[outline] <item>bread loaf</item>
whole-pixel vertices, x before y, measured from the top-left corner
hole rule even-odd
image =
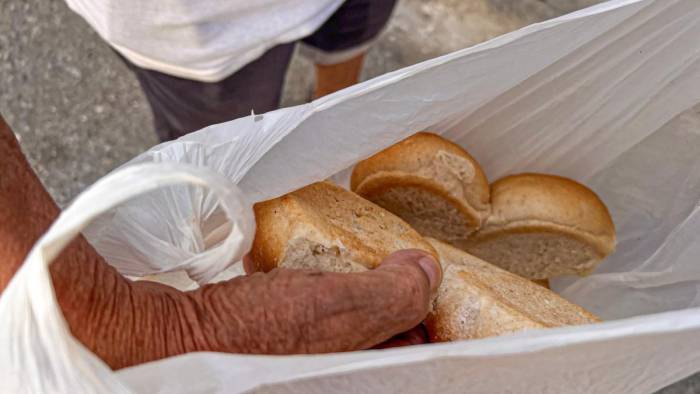
[[[594,192],[577,182],[556,176],[539,174],[524,174],[506,177],[496,182],[489,188],[486,177],[478,163],[461,147],[434,134],[419,133],[359,163],[353,170],[351,181],[352,190],[401,217],[423,235],[444,241],[509,271],[534,280],[541,280],[563,275],[584,275],[592,271],[615,247],[615,229],[608,210]]]
[[[421,234],[450,242],[461,241],[478,228],[489,214],[489,187],[485,174],[477,162],[461,147],[434,134],[422,132],[400,142],[357,164],[353,171],[351,181],[351,189],[363,197],[385,208],[405,220]]]
[[[533,279],[532,282],[549,289],[550,287],[549,280],[547,279]]]
[[[426,320],[426,325],[432,342],[482,338],[532,329],[584,324],[599,322],[598,318],[584,309],[567,301],[544,287],[494,266],[451,246],[432,239],[428,239],[438,253],[443,271],[443,280],[434,303],[432,311]]]
[[[406,223],[391,213],[347,190],[327,182],[313,184],[278,198],[256,204],[254,208],[257,226],[251,254],[258,270],[269,271],[278,267],[344,272],[360,271],[377,267],[384,258],[393,252],[404,249],[419,249],[427,251],[437,258],[437,254],[429,243]]]
[[[521,174],[506,177],[495,182],[491,187],[491,214],[480,230],[473,234],[460,246],[469,253],[509,271],[530,279],[543,279],[563,275],[584,275],[590,272],[608,255],[614,250],[616,240],[614,224],[606,207],[594,192],[575,181],[557,176],[538,174]]]

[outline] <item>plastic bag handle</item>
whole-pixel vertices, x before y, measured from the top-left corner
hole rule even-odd
[[[100,180],[79,196],[59,217],[33,247],[23,265],[12,279],[0,298],[0,346],[4,351],[0,353],[0,392],[131,392],[118,379],[108,366],[72,336],[57,302],[48,268],[51,263],[69,243],[90,221],[127,200],[162,187],[183,183],[208,188],[220,199],[220,205],[232,224],[230,233],[217,246],[202,253],[207,259],[224,259],[237,262],[249,248],[254,231],[254,221],[251,207],[237,187],[226,178],[210,170],[173,163],[150,163],[130,166],[116,171]]]

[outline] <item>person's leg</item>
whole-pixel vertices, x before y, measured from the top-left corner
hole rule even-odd
[[[307,47],[306,53],[316,65],[316,80],[315,99],[322,96],[355,84],[358,80],[363,63],[365,53],[371,43],[386,25],[396,4],[396,0],[346,0],[342,6],[315,32],[310,36],[305,38],[303,42]]]
[[[147,98],[153,113],[156,132],[161,141],[171,140],[210,125],[227,121],[248,115],[253,111],[263,113],[278,108],[286,71],[294,49],[294,43],[277,46],[269,50],[261,57],[219,82],[211,83],[189,80],[138,67],[121,57],[135,74]]]
[[[340,63],[327,65],[323,64],[315,64],[316,74],[316,84],[314,92],[314,98],[318,98],[358,83],[365,56],[363,52],[349,59]]]

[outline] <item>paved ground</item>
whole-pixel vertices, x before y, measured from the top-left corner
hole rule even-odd
[[[156,143],[146,102],[134,78],[96,34],[60,0],[0,0],[0,111],[21,139],[22,146],[42,180],[59,204],[64,205],[88,185],[115,167]],[[363,77],[368,78],[486,40],[528,24],[550,18],[595,3],[600,0],[402,0],[388,28],[368,55]],[[296,55],[287,76],[283,106],[301,103],[309,97],[313,81],[309,62]],[[679,393],[700,393],[700,374],[662,390],[664,394]]]
[[[113,168],[156,143],[146,102],[133,76],[91,29],[60,0],[0,0],[0,109],[9,123],[22,139],[22,144],[34,167],[58,202],[64,205],[80,191]],[[402,0],[390,26],[369,55],[362,78],[368,78],[477,43],[527,24],[545,19],[597,2],[593,0]],[[289,70],[283,103],[285,106],[304,102],[312,89],[312,75],[309,62],[296,56]]]

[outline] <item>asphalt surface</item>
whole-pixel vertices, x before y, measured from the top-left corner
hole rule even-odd
[[[0,111],[18,136],[24,151],[43,182],[59,204],[64,206],[83,189],[120,164],[157,143],[147,103],[134,77],[109,48],[87,24],[60,0],[0,0]],[[599,2],[598,0],[401,0],[388,27],[368,54],[362,78],[367,79],[424,60],[475,44],[525,25],[547,19]],[[283,97],[283,107],[303,103],[310,97],[313,86],[312,65],[302,57],[295,56],[289,69]],[[665,394],[700,393],[700,373],[660,391]]]

